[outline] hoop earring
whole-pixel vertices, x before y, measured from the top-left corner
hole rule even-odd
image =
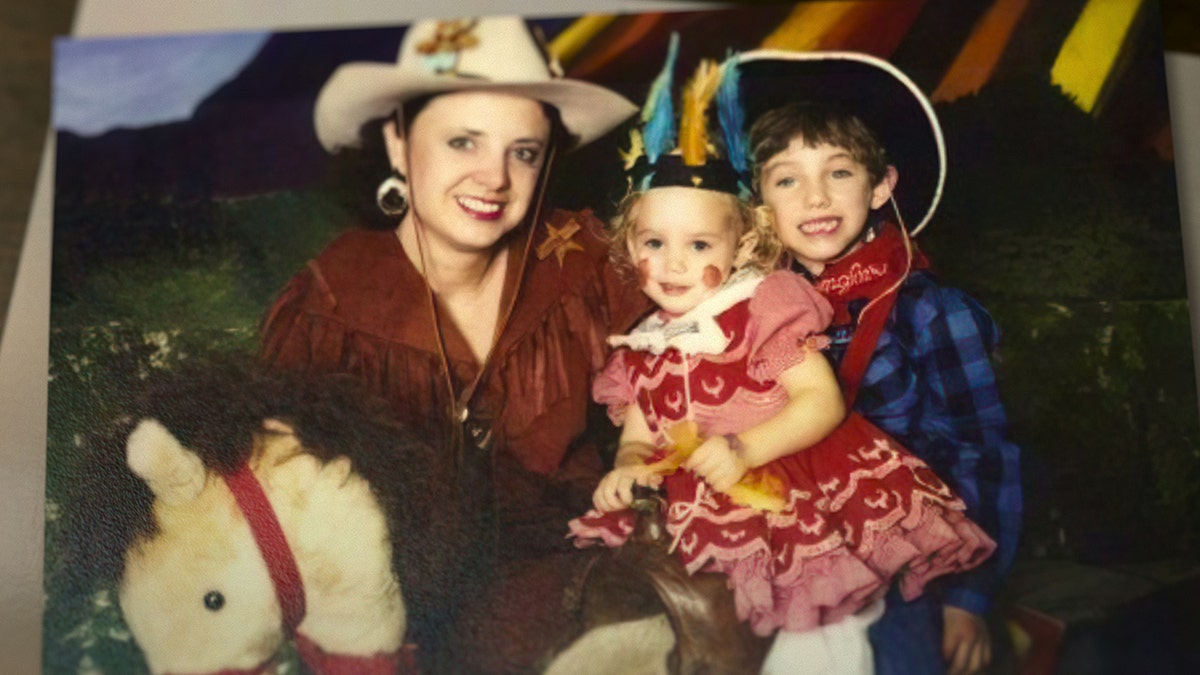
[[[391,175],[381,182],[376,192],[377,205],[386,216],[398,218],[403,216],[408,210],[408,189],[404,175],[393,168]]]

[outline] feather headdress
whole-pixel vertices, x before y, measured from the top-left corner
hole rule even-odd
[[[679,148],[685,165],[696,166],[705,164],[712,149],[708,140],[708,119],[707,110],[710,102],[717,92],[720,81],[721,69],[715,61],[705,59],[700,62],[695,73],[684,89],[682,100],[682,111],[680,123]]]
[[[658,158],[675,147],[676,138],[675,114],[672,97],[673,73],[678,56],[679,44],[679,33],[672,33],[669,40],[668,53],[664,66],[652,84],[641,114],[643,126],[642,137],[646,156],[650,164],[657,162]]]
[[[672,94],[673,74],[678,59],[679,37],[674,32],[669,40],[667,57],[663,67],[651,86],[641,115],[642,129],[631,131],[630,150],[622,153],[632,186],[640,191],[663,186],[684,186],[728,192],[743,197],[748,196],[747,166],[742,114],[738,89],[737,56],[731,56],[722,64],[710,59],[703,60],[682,91],[677,128]],[[721,133],[716,143],[710,135],[710,109],[715,100]]]
[[[745,116],[740,93],[740,60],[738,54],[732,54],[721,64],[720,85],[716,95],[719,122],[725,138],[727,158],[735,171],[742,177],[749,174],[748,151],[746,135]]]

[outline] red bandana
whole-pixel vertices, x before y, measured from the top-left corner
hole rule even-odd
[[[905,276],[909,269],[904,237],[898,227],[891,223],[884,223],[873,239],[839,260],[826,266],[823,271],[814,281],[814,285],[832,304],[835,312],[832,324],[836,326],[850,323],[857,319],[849,311],[849,304],[856,300],[870,301],[883,294]],[[928,268],[928,261],[913,244],[911,270]]]
[[[842,360],[838,373],[847,407],[852,407],[860,384],[896,298],[899,285],[911,270],[928,269],[928,259],[911,243],[911,264],[904,234],[894,224],[884,223],[874,238],[843,258],[827,266],[814,283],[817,289],[829,300],[835,311],[833,326],[840,326],[858,322]],[[851,315],[850,304],[861,301],[856,309],[858,316]]]

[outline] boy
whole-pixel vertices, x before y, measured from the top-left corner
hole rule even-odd
[[[926,462],[966,500],[969,515],[999,543],[997,554],[981,567],[950,579],[939,593],[927,593],[909,604],[890,592],[884,617],[870,629],[879,674],[977,673],[992,660],[991,644],[984,616],[1015,552],[1021,509],[1018,449],[1006,439],[1006,422],[989,359],[999,333],[987,312],[965,293],[939,285],[901,225],[903,216],[923,214],[913,233],[925,226],[939,198],[944,174],[944,150],[933,110],[911,81],[889,64],[865,55],[779,52],[758,52],[742,55],[743,96],[754,124],[750,133],[755,185],[798,272],[808,277],[835,307],[831,352],[850,406],[896,438]],[[905,202],[892,199],[900,174],[888,160],[890,148],[862,119],[875,111],[888,140],[898,138],[913,166],[934,169],[931,176],[915,175]],[[781,92],[817,92],[826,103],[778,103]],[[752,103],[770,111],[755,116]]]

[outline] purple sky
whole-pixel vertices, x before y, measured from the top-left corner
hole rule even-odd
[[[53,118],[55,128],[87,136],[97,135],[118,127],[132,128],[187,119],[206,96],[233,77],[257,52],[268,37],[268,33],[256,32],[126,38],[83,39],[61,38],[56,41],[53,87]]]

